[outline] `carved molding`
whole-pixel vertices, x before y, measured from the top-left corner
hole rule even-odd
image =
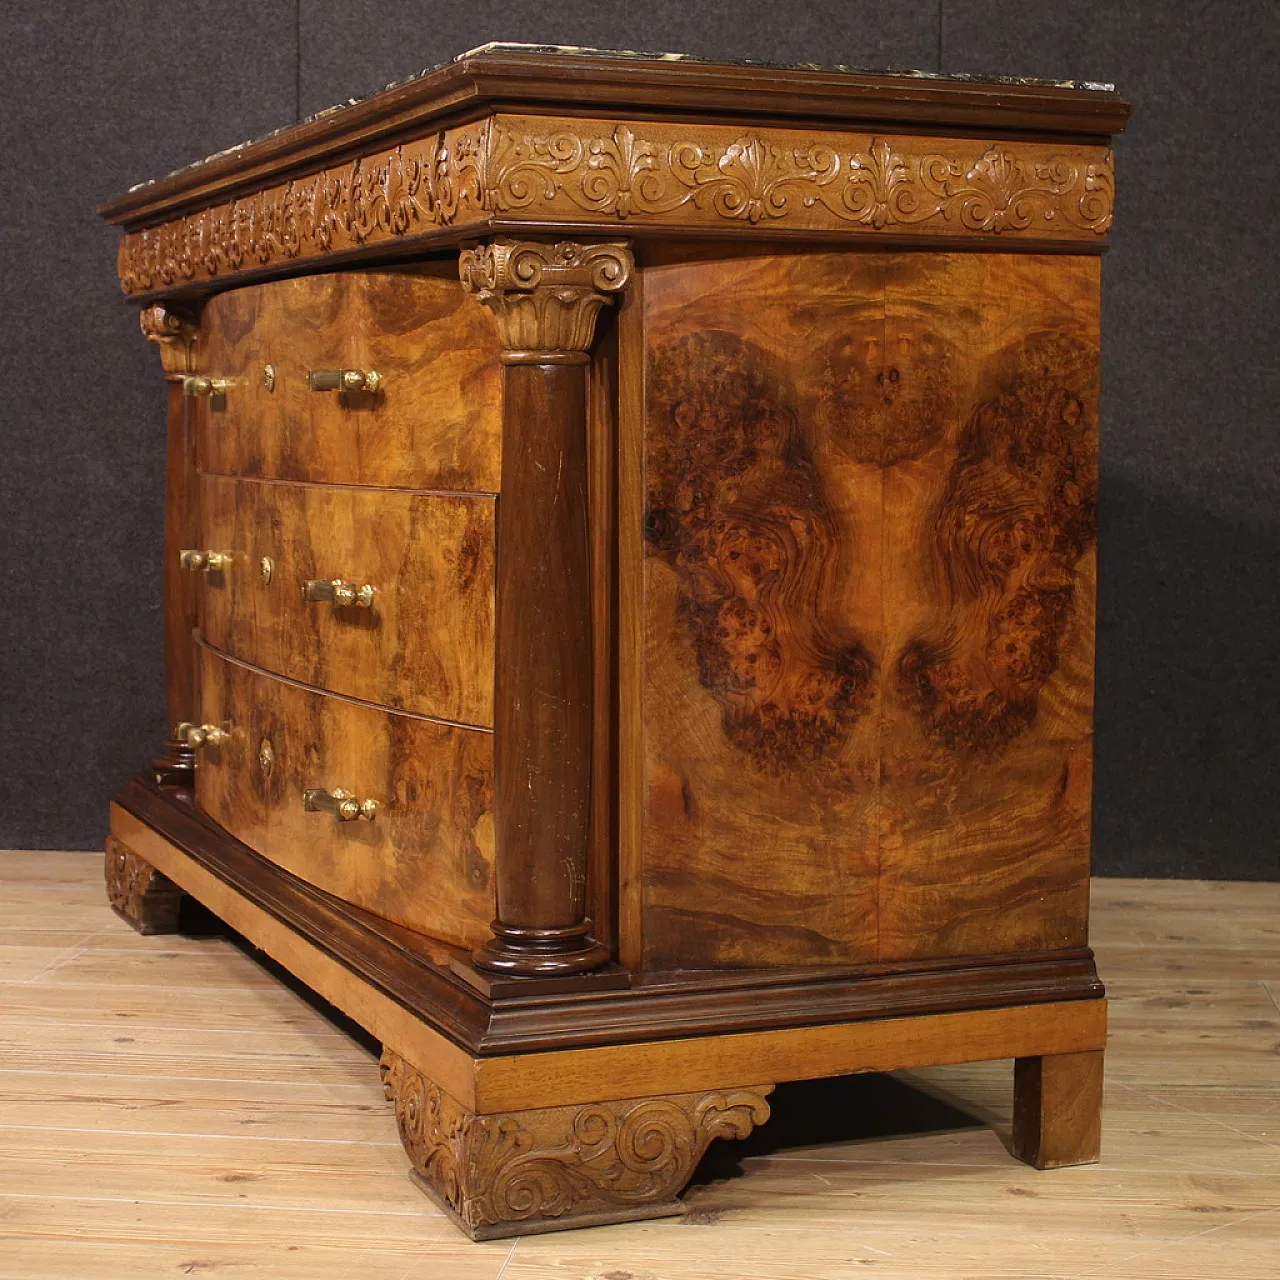
[[[143,859],[115,836],[109,835],[106,840],[104,872],[108,900],[112,908],[143,934],[173,933],[177,929],[182,890]]]
[[[1112,153],[1107,149],[941,139],[827,134],[805,136],[798,131],[769,130],[742,132],[726,128],[617,123],[604,132],[578,122],[504,118],[495,126],[488,172],[490,205],[503,215],[538,206],[540,216],[568,208],[625,221],[665,220],[678,213],[753,224],[852,225],[874,230],[980,233],[1032,232],[1039,236],[1104,235],[1111,225],[1114,185]]]
[[[402,1141],[416,1171],[476,1238],[547,1229],[547,1219],[567,1227],[642,1215],[645,1206],[668,1207],[683,1188],[710,1142],[717,1138],[744,1138],[770,1115],[766,1097],[773,1085],[475,1116],[391,1050],[384,1050],[381,1067],[386,1096],[393,1100]]]
[[[329,253],[476,219],[483,215],[488,126],[486,122],[466,129],[443,131],[425,140],[382,151],[314,175],[269,188],[124,237],[119,251],[118,270],[124,292],[135,293]]]
[[[814,130],[500,115],[475,125],[449,130],[124,236],[118,270],[126,294],[169,287],[413,235],[504,220],[698,228],[767,225],[780,230],[958,236],[998,236],[1097,242],[1111,227],[1114,192],[1113,156],[1107,147],[885,135]]]
[[[139,315],[140,330],[145,337],[156,344],[165,374],[184,375],[194,371],[193,351],[198,335],[198,326],[187,313],[162,304],[156,304],[142,309]]]
[[[464,288],[495,313],[504,349],[517,352],[586,352],[592,344],[597,313],[614,295],[624,289],[632,276],[633,258],[627,247],[610,244],[544,243],[501,240],[460,254],[459,273]]]

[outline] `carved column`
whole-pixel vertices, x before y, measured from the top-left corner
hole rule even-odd
[[[195,655],[191,637],[197,623],[198,583],[195,575],[179,571],[179,550],[199,545],[194,409],[192,398],[183,395],[183,377],[192,372],[197,331],[193,318],[161,303],[142,309],[139,324],[144,335],[158,346],[167,387],[167,449],[163,580],[164,604],[164,640],[167,722],[170,729],[182,721],[198,721]],[[194,752],[184,744],[170,739],[154,764],[156,779],[163,785],[190,785],[194,775]]]
[[[491,940],[472,957],[478,968],[515,975],[564,975],[593,969],[608,960],[606,949],[592,939],[585,911],[588,831],[591,808],[592,700],[591,582],[587,502],[586,399],[588,364],[597,313],[628,283],[633,265],[629,250],[616,244],[498,242],[461,254],[461,283],[496,314],[505,368],[502,468],[497,523],[495,794],[497,913]]]

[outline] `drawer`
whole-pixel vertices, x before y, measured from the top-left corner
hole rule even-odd
[[[271,482],[206,475],[201,478],[201,519],[208,548],[233,555],[229,570],[204,575],[202,628],[209,643],[239,658],[291,678],[349,696],[467,724],[490,726],[493,712],[495,499]],[[376,588],[369,608],[304,600],[303,583],[337,580]],[[263,556],[271,561],[268,579],[262,571]]]
[[[232,834],[281,867],[345,901],[431,937],[467,948],[486,940],[493,915],[492,734],[379,709],[306,688],[237,662],[201,643],[202,713],[226,735],[223,742],[198,748],[195,793],[200,808]],[[341,790],[377,804],[373,819],[340,820],[333,812],[307,808],[303,793]]]
[[[501,380],[496,332],[489,313],[463,292],[452,260],[414,269],[339,273],[270,282],[217,294],[204,307],[198,361],[201,374],[231,380],[225,394],[203,400],[197,447],[201,465],[207,471],[282,479],[470,492],[495,492],[498,486],[501,419]],[[309,371],[375,371],[382,379],[377,393],[308,390]],[[270,390],[264,371],[274,371]]]

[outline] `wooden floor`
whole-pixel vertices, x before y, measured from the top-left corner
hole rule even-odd
[[[1280,885],[1102,880],[1094,884],[1094,941],[1113,1004],[1102,1165],[1039,1174],[1006,1155],[1012,1066],[997,1063],[780,1087],[774,1119],[744,1144],[716,1144],[698,1173],[685,1218],[477,1245],[467,1242],[413,1185],[377,1080],[376,1047],[353,1036],[234,940],[219,936],[140,939],[104,905],[100,855],[61,853],[0,853],[0,1278],[26,1280],[201,1276],[295,1280],[851,1280],[1133,1277],[1187,1280],[1268,1280],[1280,1271]]]

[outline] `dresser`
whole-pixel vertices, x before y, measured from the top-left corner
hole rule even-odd
[[[118,276],[158,354],[168,394],[164,604],[168,740],[112,800],[105,876],[111,905],[143,934],[178,931],[187,897],[201,903],[382,1042],[382,1074],[413,1175],[476,1240],[669,1215],[708,1144],[765,1123],[776,1083],[955,1062],[1015,1059],[1013,1155],[1042,1169],[1097,1159],[1106,1007],[1087,938],[1094,627],[1100,265],[1113,215],[1112,136],[1129,112],[1109,86],[871,74],[491,44],[413,80],[134,188],[99,211],[122,232]]]

